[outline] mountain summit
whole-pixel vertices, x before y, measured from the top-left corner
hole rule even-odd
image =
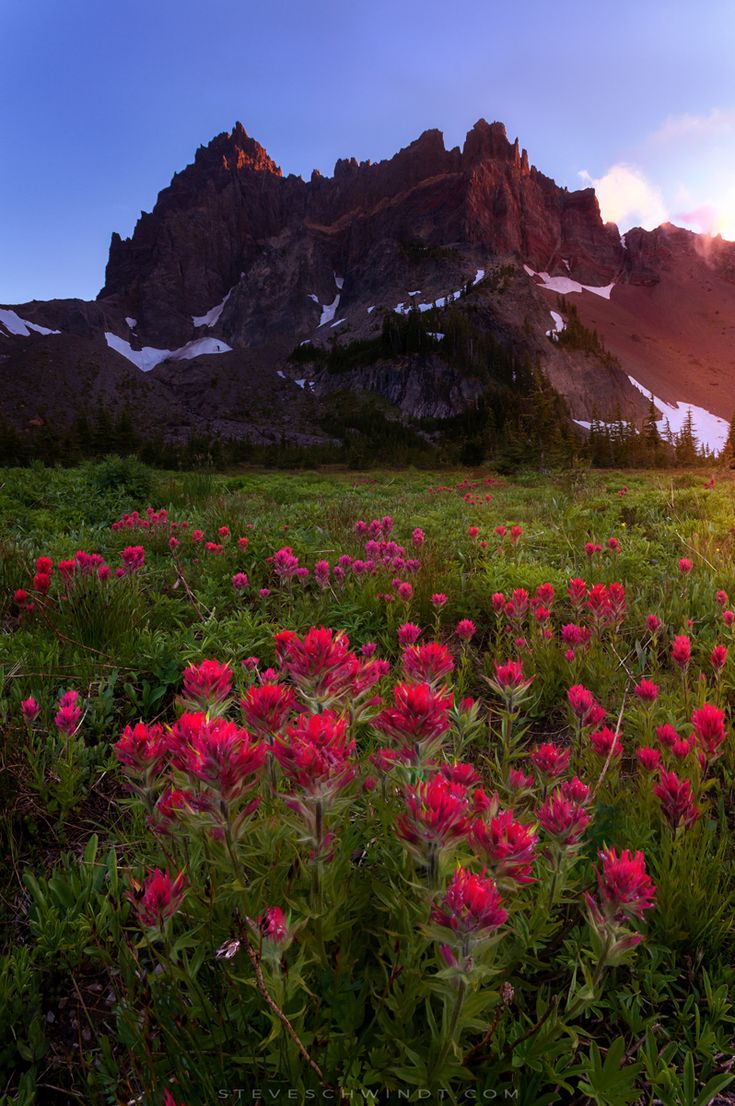
[[[481,403],[490,409],[519,384],[519,372],[536,373],[565,400],[570,417],[583,427],[596,418],[642,420],[654,393],[660,422],[675,422],[692,403],[702,435],[720,433],[735,404],[732,345],[735,322],[735,244],[699,236],[667,224],[651,232],[636,229],[621,237],[616,226],[603,223],[593,188],[570,192],[536,169],[502,124],[479,119],[460,148],[446,149],[441,131],[429,130],[385,162],[336,161],[333,177],[286,175],[241,123],[212,139],[159,195],[151,213],[142,214],[129,240],[113,233],[103,287],[94,303],[64,300],[0,307],[0,378],[5,416],[21,428],[45,422],[50,381],[71,418],[82,404],[129,411],[134,421],[172,437],[193,431],[259,440],[280,436],[307,442],[324,439],[324,412],[336,394],[375,394],[391,416],[415,424],[455,419]]]

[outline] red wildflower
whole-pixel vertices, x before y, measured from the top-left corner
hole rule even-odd
[[[45,573],[37,572],[34,577],[34,590],[42,595],[46,595],[50,589],[51,583],[51,576]]]
[[[585,599],[587,594],[587,586],[585,581],[580,578],[574,578],[570,580],[567,590],[568,596],[573,607],[580,608]]]
[[[660,619],[655,614],[651,613],[646,617],[646,624],[649,631],[654,635],[659,632],[663,625]]]
[[[411,623],[405,623],[398,627],[397,634],[399,644],[403,647],[411,645],[415,643],[421,633],[421,629],[418,625]]]
[[[512,811],[501,811],[487,822],[477,818],[471,825],[469,836],[470,843],[491,868],[496,879],[509,878],[520,884],[527,884],[534,881],[531,875],[536,844],[539,838],[528,826],[514,820]]]
[[[675,743],[679,740],[679,735],[671,724],[667,723],[656,727],[656,738],[661,744],[668,748],[672,748]]]
[[[551,743],[544,743],[537,747],[530,756],[531,761],[542,777],[551,780],[556,778],[563,774],[568,768],[571,752],[569,748],[563,750]]]
[[[725,665],[727,660],[728,652],[727,648],[721,644],[717,644],[712,650],[710,657],[710,663],[717,673],[721,672]]]
[[[574,685],[567,691],[567,699],[573,713],[582,727],[595,725],[604,719],[606,711],[597,703],[592,692],[582,685]]]
[[[614,922],[621,922],[627,917],[642,918],[645,911],[654,907],[656,888],[646,871],[644,854],[639,850],[634,855],[625,848],[618,857],[615,849],[602,849],[599,854],[602,864],[602,871],[596,870],[599,893],[605,914]]]
[[[571,780],[563,781],[557,790],[560,792],[563,798],[576,804],[584,805],[588,800],[590,795],[590,788],[577,777],[575,777]]]
[[[653,747],[643,746],[637,749],[636,754],[638,761],[645,770],[650,771],[655,771],[660,767],[661,761],[661,755],[659,750]]]
[[[35,699],[31,697],[20,703],[22,718],[28,723],[32,723],[38,716],[40,712],[40,708]]]
[[[634,690],[637,697],[644,702],[655,702],[658,696],[660,690],[659,686],[644,677],[636,686]]]
[[[359,668],[359,659],[350,650],[349,638],[342,630],[335,633],[332,629],[312,627],[302,640],[295,634],[276,634],[277,656],[282,646],[283,662],[292,679],[305,694],[322,701],[341,698],[351,690],[353,680]]]
[[[679,572],[683,575],[687,575],[692,572],[693,565],[692,561],[688,558],[684,557],[679,560],[678,564]]]
[[[204,660],[199,665],[191,664],[185,670],[183,675],[184,693],[185,698],[191,703],[206,709],[227,699],[231,691],[233,675],[230,665],[214,660]]]
[[[673,641],[671,652],[671,657],[674,663],[682,670],[686,670],[691,660],[691,641],[689,637],[685,635],[676,635]]]
[[[507,921],[508,913],[502,906],[502,899],[494,882],[490,879],[459,866],[456,871],[440,904],[432,910],[432,921],[463,937],[470,935],[480,939],[501,927]]]
[[[256,742],[247,731],[222,718],[209,718],[205,713],[200,712],[183,714],[172,728],[172,751],[175,764],[191,777],[209,785],[227,802],[238,798],[257,784],[263,769],[266,757],[266,747]]]
[[[469,642],[476,632],[476,625],[469,619],[463,619],[458,622],[455,628],[455,633],[463,640]]]
[[[459,785],[453,784],[437,773],[428,781],[421,782],[406,790],[405,797],[407,811],[398,819],[397,834],[423,858],[427,852],[446,847],[465,837],[468,829],[466,791]]]
[[[50,557],[44,556],[40,556],[36,559],[35,566],[36,572],[50,576],[53,574],[53,563]]]
[[[604,727],[590,735],[590,742],[596,754],[601,757],[607,758],[612,747],[614,757],[621,757],[624,751],[624,748],[619,736],[610,727]]]
[[[435,609],[439,610],[447,603],[448,599],[447,595],[443,593],[434,593],[431,597],[431,602]]]
[[[137,572],[143,567],[145,559],[145,549],[141,546],[128,546],[121,552],[120,556],[123,561],[125,567],[128,572]]]
[[[537,816],[540,824],[550,836],[554,837],[561,845],[571,846],[578,843],[590,821],[590,816],[582,806],[564,798],[562,791],[558,789],[546,801],[540,809]]]
[[[293,689],[276,683],[264,683],[258,686],[253,685],[247,691],[244,698],[239,701],[246,726],[259,737],[266,737],[275,733],[283,727],[296,706],[296,697]]]
[[[725,739],[725,718],[724,711],[710,704],[705,704],[693,712],[691,719],[699,746],[707,759],[715,759],[721,752],[720,747]]]
[[[660,800],[662,811],[674,830],[681,824],[688,828],[700,817],[700,811],[693,799],[690,780],[686,779],[680,780],[674,772],[663,771],[660,778],[660,782],[653,787],[653,791]]]
[[[403,651],[402,660],[404,671],[409,678],[418,681],[427,682],[432,685],[444,682],[445,678],[454,670],[454,662],[450,652],[444,645],[436,642],[430,642],[422,645],[414,645],[407,648]]]
[[[81,716],[81,710],[77,704],[78,698],[78,692],[71,690],[63,695],[59,701],[59,709],[54,719],[56,727],[62,732],[70,736],[75,732],[79,723]]]
[[[347,740],[347,722],[332,711],[326,710],[319,714],[303,714],[289,726],[286,732],[277,738],[274,748],[274,753],[284,773],[289,780],[312,798],[324,800],[332,798],[353,779],[356,769],[352,760],[356,747],[355,739]]]
[[[451,693],[433,690],[428,683],[415,684],[403,683],[394,688],[394,705],[383,710],[373,721],[373,726],[393,739],[400,745],[411,744],[422,747],[425,756],[434,752],[439,746],[450,725],[449,714],[453,701]]]
[[[168,750],[168,744],[161,725],[140,722],[132,726],[126,726],[120,738],[113,748],[117,760],[126,768],[136,773],[142,773],[151,770],[155,771],[162,765]]]
[[[131,879],[131,890],[127,893],[134,906],[140,922],[144,926],[162,928],[166,921],[174,915],[183,900],[187,884],[185,874],[181,870],[172,882],[168,869],[164,872],[156,869],[148,874],[143,885]]]

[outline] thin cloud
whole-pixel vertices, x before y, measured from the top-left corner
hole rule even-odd
[[[735,109],[713,108],[710,112],[703,114],[686,113],[668,117],[659,128],[648,137],[647,144],[654,147],[658,147],[672,143],[692,140],[696,141],[723,136],[735,131]]]
[[[586,185],[594,187],[604,222],[615,222],[623,231],[637,225],[650,230],[668,220],[668,213],[661,192],[637,166],[622,162],[612,165],[603,176],[594,179],[585,169],[578,174]]]

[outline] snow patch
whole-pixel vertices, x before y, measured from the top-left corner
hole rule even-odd
[[[624,233],[620,238],[620,245],[621,245],[623,249],[627,249],[626,239],[626,235]]]
[[[550,311],[550,314],[554,323],[554,328],[545,332],[547,337],[550,337],[554,339],[566,328],[566,324],[561,314],[555,311]]]
[[[318,304],[319,304],[319,300],[317,295],[314,293],[310,293],[312,294],[308,294],[308,298],[309,298],[314,302]]]
[[[472,283],[475,285],[479,283],[484,278],[485,274],[485,269],[478,269]]]
[[[224,308],[230,297],[234,289],[230,289],[222,301],[203,315],[199,316],[192,316],[192,321],[195,327],[205,326],[210,327],[216,324],[220,317]]]
[[[281,370],[277,370],[277,375],[282,379],[287,379],[286,374]]]
[[[408,292],[408,295],[412,297],[418,295],[420,295],[421,291],[420,288],[419,290],[411,291]]]
[[[367,308],[367,313],[370,314],[375,310],[376,305],[372,305]]]
[[[337,289],[341,291],[343,287],[344,283],[344,277],[338,276],[335,272],[334,276],[335,282]]]
[[[21,318],[16,312],[10,309],[0,309],[0,323],[2,323],[11,335],[20,336],[29,336],[31,330],[43,335],[60,334],[60,330],[50,329]]]
[[[562,263],[566,266],[568,272],[569,270],[570,272],[570,264],[568,259],[562,259]]]
[[[324,326],[327,323],[331,323],[335,316],[341,297],[338,292],[331,304],[325,305],[321,305],[322,309],[320,320],[318,327]]]
[[[303,390],[305,388],[305,384],[306,382],[305,378],[301,378],[303,379],[297,379],[293,382]]]
[[[163,361],[170,360],[184,360],[191,359],[204,354],[218,354],[231,351],[231,347],[222,341],[214,338],[203,338],[194,340],[173,351],[151,347],[144,347],[140,350],[133,350],[129,342],[116,336],[110,332],[105,332],[105,338],[108,346],[120,354],[144,372],[150,371]]]
[[[333,328],[347,321],[346,317],[345,317],[336,321],[331,324],[331,328]]]
[[[445,334],[441,332],[427,332],[428,336],[435,340],[440,341],[445,338]]]
[[[125,321],[129,328],[134,331],[137,326],[137,319],[130,317],[125,317]]]
[[[667,403],[654,395],[652,400],[663,416],[656,424],[660,434],[664,433],[667,419],[673,433],[678,433],[683,427],[687,417],[687,411],[691,409],[693,419],[695,436],[699,442],[713,452],[721,452],[727,440],[730,425],[727,421],[698,406],[678,400],[674,405]],[[641,385],[636,379],[629,375],[629,382],[648,398],[652,393]]]
[[[547,272],[537,272],[524,264],[524,269],[530,277],[538,277],[541,282],[539,286],[547,290],[563,295],[578,293],[586,291],[608,300],[615,285],[615,281],[605,286],[594,286],[584,285],[568,277],[558,276],[553,277]]]

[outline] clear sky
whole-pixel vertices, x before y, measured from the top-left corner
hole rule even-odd
[[[93,297],[101,287],[111,231],[129,236],[142,209],[151,210],[158,192],[192,159],[196,148],[240,119],[287,173],[332,172],[337,157],[386,158],[431,126],[443,129],[448,146],[460,143],[477,118],[500,119],[528,150],[532,163],[570,189],[597,181],[604,215],[622,226],[672,221],[735,238],[735,2],[729,0],[335,0],[0,0],[0,304],[63,296]]]

